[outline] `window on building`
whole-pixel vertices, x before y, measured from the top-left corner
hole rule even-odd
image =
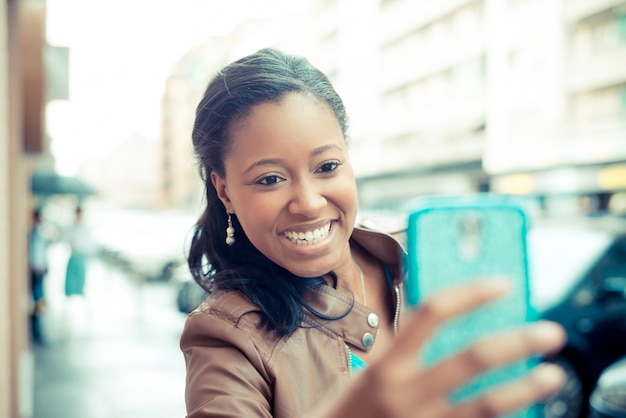
[[[477,38],[482,38],[484,34],[483,29],[483,19],[481,5],[474,3],[463,7],[453,14],[451,18],[454,41],[461,44],[468,43]]]
[[[622,13],[618,15],[617,20],[618,34],[618,38],[621,44],[626,44],[626,12],[622,12]]]
[[[606,19],[593,26],[592,33],[592,39],[593,45],[597,51],[601,51],[610,48],[614,46],[618,43],[618,39],[617,22],[612,19]]]
[[[578,123],[590,123],[612,121],[622,118],[626,115],[626,84],[621,85],[577,95],[572,98],[572,112],[575,119]]]
[[[581,61],[587,60],[597,54],[601,53],[610,52],[616,49],[626,47],[626,12],[622,11],[617,12],[611,10],[598,15],[593,16],[580,22],[575,29],[572,37],[573,41],[574,54]]]
[[[622,119],[626,118],[626,85],[622,85],[619,89],[618,93],[621,117]]]

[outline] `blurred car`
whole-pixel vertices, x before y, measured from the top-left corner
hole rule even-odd
[[[626,355],[604,370],[600,376],[590,399],[591,418],[626,418]]]
[[[197,215],[179,211],[157,211],[118,209],[107,211],[99,214],[98,227],[94,235],[103,251],[103,257],[111,263],[147,281],[163,281],[172,280],[174,268],[184,263],[186,246],[190,231],[197,219]]]
[[[179,282],[176,301],[178,311],[185,314],[189,314],[191,312],[202,303],[208,294],[192,277],[188,277]]]
[[[194,279],[185,260],[175,267],[172,272],[172,281],[176,288],[176,306],[179,312],[185,314],[189,314],[204,301],[208,294]]]
[[[587,416],[591,393],[602,372],[620,357],[626,355],[626,227],[621,221],[613,219],[587,219],[574,222],[538,222],[530,227],[528,235],[529,263],[533,304],[543,318],[560,323],[566,330],[568,338],[566,346],[557,354],[546,359],[563,367],[568,375],[568,380],[564,387],[546,402],[544,410],[546,418],[570,418]]]

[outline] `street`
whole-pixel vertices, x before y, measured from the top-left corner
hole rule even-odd
[[[176,288],[174,283],[145,283],[95,258],[89,263],[84,297],[66,297],[63,292],[64,278],[64,264],[67,259],[66,249],[61,244],[50,248],[51,266],[46,285],[48,306],[42,317],[43,343],[33,345],[34,357],[34,418],[162,418],[181,417],[185,416],[184,399],[184,360],[178,346],[180,333],[186,317],[176,310],[175,298]]]

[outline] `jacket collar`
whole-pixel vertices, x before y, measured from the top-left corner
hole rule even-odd
[[[307,312],[306,317],[308,323],[313,326],[319,326],[341,337],[346,343],[368,352],[375,341],[379,329],[378,316],[376,312],[361,304],[354,301],[354,299],[328,286],[321,286],[312,290],[305,295],[306,302],[321,314],[334,319],[326,320],[321,319],[316,315]],[[392,274],[394,287],[400,286],[403,279],[403,265],[404,248],[402,237],[376,231],[358,226],[356,226],[351,237],[356,242],[363,247],[388,267]]]
[[[392,273],[394,280],[394,284],[398,284],[398,280],[402,281],[403,273],[404,258],[406,253],[405,242],[405,229],[395,230],[388,233],[367,228],[357,225],[354,229],[351,238],[353,240],[388,267]]]

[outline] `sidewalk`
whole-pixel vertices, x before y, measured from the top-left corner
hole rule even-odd
[[[180,334],[185,318],[176,308],[175,297],[176,287],[169,283],[141,283],[97,260],[93,260],[88,267],[87,283],[84,297],[67,299],[63,293],[64,268],[63,264],[67,258],[62,247],[52,248],[52,264],[46,285],[48,308],[42,319],[44,343],[33,345],[35,366],[34,377],[34,418],[168,418],[185,416],[184,399],[184,360],[178,346]]]

